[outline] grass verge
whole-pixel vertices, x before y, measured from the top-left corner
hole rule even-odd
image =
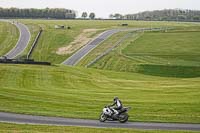
[[[31,132],[37,133],[46,132],[60,132],[77,133],[111,133],[116,132],[114,133],[119,133],[123,132],[128,133],[164,133],[196,133],[198,132],[186,131],[171,131],[153,130],[150,131],[146,130],[142,130],[128,129],[124,129],[102,128],[95,128],[81,127],[63,126],[56,126],[38,125],[28,125],[16,124],[0,123],[1,130],[0,128],[1,133],[16,132],[24,133]]]
[[[108,20],[110,21],[100,20],[30,20],[24,19],[26,20],[18,20],[21,22],[29,26],[30,27],[39,26],[43,28],[44,30],[36,48],[35,49],[32,58],[39,61],[48,61],[54,63],[52,64],[57,64],[62,62],[68,58],[72,54],[66,54],[60,55],[56,53],[59,48],[70,46],[68,45],[75,40],[77,36],[81,34],[83,30],[88,29],[98,29],[102,31],[109,29],[118,28],[123,28],[154,27],[160,27],[164,26],[173,27],[173,26],[178,27],[187,27],[193,25],[189,23],[162,22],[152,22],[132,21],[114,21]],[[55,25],[60,25],[69,26],[72,28],[70,29],[54,29]],[[126,27],[122,27],[121,25],[122,23],[126,23],[130,26]],[[99,33],[98,31],[95,35],[91,35],[93,36],[97,35]]]
[[[58,116],[75,118],[98,119],[98,118],[101,111],[104,106],[111,103],[114,96],[117,96],[122,99],[124,106],[130,106],[134,108],[129,112],[131,121],[141,121],[166,122],[200,123],[200,97],[199,99],[200,94],[199,87],[200,89],[199,77],[193,78],[175,78],[150,76],[146,76],[142,74],[132,73],[125,73],[105,71],[92,69],[78,68],[55,66],[42,66],[20,65],[1,65],[0,68],[0,111],[50,116]]]
[[[127,72],[137,72],[150,75],[172,77],[200,77],[200,72],[199,74],[200,68],[199,48],[200,41],[199,37],[200,33],[199,31],[171,31],[167,32],[148,32],[143,34],[142,36],[135,40],[135,38],[130,38],[123,43],[116,49],[104,57],[91,67],[95,68],[111,70]]]
[[[5,54],[11,50],[13,48],[14,48],[19,38],[19,32],[16,26],[10,23],[6,22],[0,22],[0,56],[4,55]]]

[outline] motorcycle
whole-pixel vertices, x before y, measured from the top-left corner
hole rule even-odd
[[[128,121],[129,116],[127,112],[132,108],[128,107],[123,107],[121,110],[117,111],[113,109],[108,106],[105,106],[103,109],[102,113],[100,114],[99,121],[101,122],[105,122],[106,120],[109,121],[118,121],[122,123],[124,123]],[[114,111],[114,115],[113,113]]]

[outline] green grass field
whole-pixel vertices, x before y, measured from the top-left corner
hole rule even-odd
[[[91,67],[102,69],[121,71],[130,72],[137,72],[145,74],[161,76],[172,77],[200,77],[200,58],[199,54],[200,48],[200,41],[199,37],[200,33],[199,31],[188,31],[186,30],[178,31],[174,31],[162,32],[147,32],[145,33],[135,40],[135,36],[131,37],[123,43],[116,49],[104,57]]]
[[[89,21],[86,21],[82,23],[82,21],[60,20],[19,20],[23,23],[24,23],[30,27],[31,33],[34,33],[34,36],[32,37],[33,41],[38,32],[40,26],[44,30],[43,32],[36,48],[34,51],[32,58],[39,61],[49,61],[53,63],[60,63],[65,60],[65,59],[71,55],[67,54],[61,55],[56,54],[57,49],[64,46],[68,46],[78,35],[82,33],[82,30],[86,29],[90,29],[94,28],[104,30],[103,28],[107,27],[100,23],[96,24],[97,23],[93,24]],[[55,29],[54,26],[56,25],[62,25],[69,26],[73,29]],[[28,51],[28,50],[23,54],[26,55]],[[99,33],[98,31],[96,34]]]
[[[80,127],[56,126],[48,126],[42,125],[44,126],[34,125],[30,125],[14,124],[0,123],[0,132],[3,133],[17,132],[23,133],[32,132],[36,133],[53,132],[59,132],[76,133],[110,133],[114,133],[112,132],[119,133],[123,132],[128,133],[196,133],[198,132],[186,131],[170,131],[152,130],[147,130],[145,131],[141,130],[125,129],[121,129],[103,128],[94,128]]]
[[[57,50],[62,47],[67,46],[72,42],[73,42],[76,37],[82,33],[83,33],[83,30],[88,29],[98,29],[99,31],[93,35],[91,36],[93,37],[98,34],[105,30],[109,29],[118,28],[142,27],[175,27],[179,28],[183,27],[187,28],[188,27],[194,26],[194,25],[190,23],[186,23],[164,22],[153,22],[131,21],[119,21],[91,20],[92,21],[84,20],[18,20],[21,22],[29,26],[32,34],[33,32],[32,40],[34,39],[36,34],[37,34],[38,27],[42,27],[44,30],[36,48],[34,51],[32,58],[39,61],[48,61],[53,63],[54,64],[58,64],[62,62],[70,56],[72,54],[64,54],[60,55],[56,53]],[[66,29],[62,30],[63,29],[55,29],[54,26],[56,25],[61,25],[70,26],[71,28],[70,30]],[[122,23],[126,23],[130,25],[127,27],[122,27],[121,25]],[[22,56],[26,55],[28,51],[27,49],[23,54]]]
[[[73,118],[98,119],[102,109],[106,104],[111,104],[114,96],[118,96],[123,102],[124,106],[131,106],[133,109],[129,111],[131,121],[162,122],[200,123],[200,59],[199,55],[200,47],[200,25],[193,23],[157,22],[127,21],[108,21],[54,20],[25,20],[18,20],[28,26],[32,35],[30,44],[19,58],[24,58],[29,50],[33,41],[41,26],[44,30],[36,48],[33,53],[32,58],[39,61],[49,61],[53,64],[58,64],[68,58],[71,54],[58,55],[56,52],[61,47],[67,46],[86,29],[100,29],[89,37],[93,37],[105,30],[115,28],[125,28],[120,26],[123,23],[128,23],[130,27],[174,27],[175,29],[164,32],[140,32],[134,33],[118,47],[87,69],[83,67],[107,49],[111,47],[128,32],[121,32],[114,35],[100,45],[89,54],[79,63],[77,67],[66,67],[61,65],[45,66],[19,65],[12,65],[0,64],[0,111],[27,114],[49,116],[57,116]],[[154,132],[163,133],[171,131],[147,131],[118,129],[100,129],[69,127],[24,125],[6,124],[0,123],[0,132],[30,132],[34,131],[39,132],[61,131],[68,132],[128,132],[149,133]],[[17,41],[19,34],[16,27],[8,25],[0,22],[0,46],[6,46],[6,49],[0,49],[0,53],[12,48],[15,44],[13,38]],[[54,25],[60,25],[71,26],[71,29],[55,29]],[[9,46],[4,43],[9,41]],[[9,29],[10,32],[4,32]],[[6,37],[12,37],[12,39]]]
[[[4,22],[0,22],[0,56],[4,55],[5,54],[11,50],[16,44],[18,40],[19,36],[19,32],[16,26],[15,26],[10,23]]]
[[[200,123],[200,98],[199,100],[200,93],[199,89],[200,87],[199,78],[168,78],[152,76],[147,76],[135,73],[123,73],[108,71],[104,71],[92,69],[78,68],[59,66],[49,66],[11,65],[1,65],[0,70],[0,111],[21,113],[37,115],[57,116],[77,118],[98,119],[100,112],[105,105],[112,103],[112,98],[115,96],[119,96],[122,100],[125,106],[130,106],[134,108],[130,112],[130,121],[143,121],[166,122]]]
[[[122,53],[126,55],[127,56],[134,58],[136,56],[149,56],[153,58],[157,58],[161,60],[159,62],[155,62],[155,64],[165,64],[166,60],[169,64],[188,66],[186,65],[193,66],[200,66],[200,52],[199,54],[200,48],[200,40],[199,35],[200,37],[200,32],[187,32],[189,31],[183,32],[176,32],[156,33],[147,33],[142,36],[134,42],[130,43],[127,47],[122,50]]]

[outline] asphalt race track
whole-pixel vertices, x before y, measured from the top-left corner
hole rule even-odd
[[[24,24],[16,22],[12,22],[8,20],[0,20],[0,21],[4,21],[9,22],[15,24],[15,26],[19,29],[20,33],[20,36],[18,41],[15,47],[6,54],[3,56],[5,56],[9,59],[13,59],[25,50],[26,46],[27,47],[30,40],[31,35],[29,30]]]
[[[67,65],[69,66],[73,66],[75,65],[84,57],[91,51],[95,48],[102,42],[107,39],[112,35],[118,32],[123,31],[131,31],[148,30],[160,30],[163,28],[131,28],[129,29],[114,29],[108,30],[99,35],[99,36],[87,44],[79,50],[73,54],[73,55],[63,62],[61,64]]]
[[[112,35],[120,31],[116,29],[112,29],[114,30],[109,30],[104,32],[99,36],[92,41],[87,44],[82,48],[66,60],[61,64],[72,66],[76,65],[78,62],[92,50],[96,47],[102,42],[108,38]]]
[[[186,124],[168,123],[155,123],[135,122],[129,122],[125,123],[113,122],[108,122],[102,123],[97,120],[91,120],[79,119],[75,119],[56,117],[48,117],[40,116],[24,115],[20,114],[6,113],[0,112],[0,122],[16,123],[21,124],[28,124],[47,125],[51,125],[70,126],[76,126],[87,127],[106,128],[126,128],[137,129],[154,130],[152,129],[159,130],[185,130],[200,131],[200,124]]]

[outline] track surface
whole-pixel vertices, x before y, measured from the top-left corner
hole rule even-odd
[[[102,42],[112,35],[120,31],[117,29],[112,29],[114,30],[109,30],[104,32],[99,36],[97,38],[90,42],[74,54],[62,63],[62,64],[72,66],[76,65],[82,58],[88,54],[88,53]]]
[[[5,56],[9,59],[13,59],[14,58],[24,51],[28,44],[31,36],[29,29],[24,24],[16,22],[14,22],[15,26],[19,29],[20,33],[20,36],[18,41],[15,47],[11,50],[5,55],[3,56]],[[4,21],[12,23],[11,21],[7,20],[2,20],[0,21]]]
[[[96,38],[92,41],[87,44],[78,51],[73,54],[73,55],[63,62],[61,64],[72,66],[76,65],[77,63],[91,51],[96,47],[102,42],[107,39],[112,35],[121,31],[131,31],[148,30],[160,30],[163,28],[131,28],[129,29],[114,29],[106,31],[101,34]]]
[[[108,128],[126,128],[143,129],[147,129],[166,130],[187,130],[200,131],[200,124],[184,124],[166,123],[152,123],[134,122],[130,122],[122,124],[123,123],[115,122],[110,122],[102,123],[97,120],[92,120],[76,119],[72,119],[56,117],[47,117],[41,116],[23,115],[19,114],[7,113],[0,112],[0,122],[16,123],[21,124],[31,124],[52,125],[71,126],[75,126],[90,127],[94,127],[101,128],[99,127]]]

